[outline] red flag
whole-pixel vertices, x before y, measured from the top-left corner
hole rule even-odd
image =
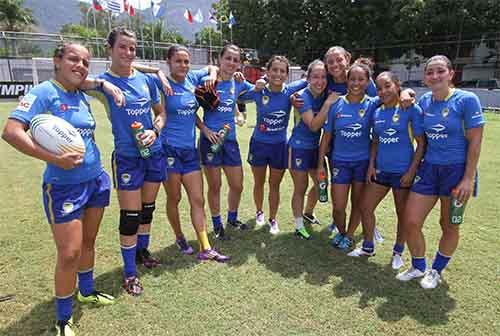
[[[184,13],[184,16],[186,20],[190,23],[193,23],[193,16],[190,10],[188,9],[186,9]]]
[[[131,16],[135,16],[135,8],[131,5],[129,5],[129,15]]]
[[[93,6],[96,11],[100,11],[104,9],[103,8],[99,0],[93,0],[92,3]]]

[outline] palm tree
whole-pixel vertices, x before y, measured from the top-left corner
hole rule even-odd
[[[0,23],[3,28],[8,31],[19,31],[23,29],[27,26],[36,23],[36,22],[32,14],[31,10],[23,7],[24,0],[0,0]]]

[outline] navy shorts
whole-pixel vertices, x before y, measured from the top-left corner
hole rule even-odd
[[[371,181],[380,185],[395,189],[409,189],[409,187],[402,187],[400,181],[402,177],[405,174],[386,172],[377,170],[376,173],[375,178]]]
[[[169,173],[175,173],[183,175],[195,171],[201,170],[199,156],[199,154],[196,148],[189,148],[187,149],[175,147],[165,144],[163,144],[163,147],[166,158],[166,168]]]
[[[247,161],[251,166],[260,167],[269,165],[272,168],[282,170],[287,168],[288,157],[287,144],[286,142],[279,143],[273,144],[265,143],[256,141],[252,138],[250,142],[249,151]]]
[[[163,151],[159,151],[152,154],[149,158],[145,159],[141,157],[128,157],[120,155],[115,152],[112,153],[113,184],[115,189],[122,190],[136,190],[142,188],[144,182],[161,183],[167,179],[167,173],[165,167],[165,161]]]
[[[336,160],[337,161],[331,160],[331,184],[350,184],[353,182],[366,182],[366,175],[369,163],[369,160],[353,161],[349,162]]]
[[[42,187],[44,207],[49,224],[56,224],[65,223],[75,219],[81,219],[83,212],[86,208],[103,208],[109,205],[111,184],[109,175],[103,171],[99,176],[89,181],[78,184],[50,184],[44,183]]]
[[[213,144],[205,137],[201,135],[199,143],[199,148],[201,160],[201,164],[207,166],[219,167],[220,166],[241,166],[242,164],[241,156],[239,146],[237,141],[230,140],[226,140],[223,144],[221,149],[217,153],[213,153],[209,147]]]
[[[289,169],[294,170],[304,171],[306,172],[313,169],[317,169],[318,165],[318,148],[312,149],[306,149],[296,148],[290,147],[290,160]]]

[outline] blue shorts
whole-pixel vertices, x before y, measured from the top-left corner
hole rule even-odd
[[[115,189],[122,190],[136,190],[141,188],[145,182],[161,183],[167,179],[167,173],[165,167],[165,161],[163,151],[159,151],[152,154],[149,158],[145,159],[141,157],[126,157],[113,152],[112,157],[113,185]]]
[[[289,152],[290,150],[290,158],[289,169],[294,170],[304,171],[306,172],[313,169],[317,169],[318,165],[318,148],[312,149],[306,149],[296,148],[290,147]]]
[[[224,142],[220,151],[216,153],[212,153],[210,146],[213,144],[205,137],[201,135],[199,143],[199,148],[201,160],[202,165],[218,167],[219,166],[242,166],[242,163],[240,151],[237,141],[227,140]]]
[[[377,170],[376,175],[374,179],[372,179],[373,182],[383,186],[395,189],[409,189],[409,187],[402,187],[400,181],[402,177],[405,174],[386,172]]]
[[[199,156],[199,154],[196,148],[192,148],[186,149],[174,147],[163,143],[163,147],[166,158],[166,168],[169,173],[177,173],[182,175],[187,174],[191,172],[201,170]]]
[[[56,224],[65,223],[75,219],[81,219],[83,212],[86,208],[103,208],[109,205],[111,184],[109,176],[104,170],[99,176],[89,181],[78,184],[48,184],[44,183],[42,187],[44,207],[49,224]]]
[[[260,167],[269,165],[272,168],[282,170],[286,169],[287,167],[288,158],[287,143],[285,142],[273,144],[265,143],[256,141],[252,138],[250,142],[249,151],[248,155],[247,162],[252,166]]]
[[[366,175],[369,163],[369,160],[353,161],[349,162],[345,161],[331,160],[331,184],[350,184],[353,182],[366,182]]]
[[[425,195],[440,196],[450,196],[452,190],[459,184],[463,177],[465,172],[466,163],[462,164],[438,165],[424,162],[419,165],[415,179],[411,189],[413,192]],[[474,197],[477,193],[477,183],[478,179],[476,174],[474,181]]]

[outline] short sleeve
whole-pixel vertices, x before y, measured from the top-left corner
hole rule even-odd
[[[151,98],[151,104],[154,105],[160,103],[161,99],[158,85],[156,82],[155,78],[159,77],[150,75],[146,75],[146,83],[147,83]],[[159,82],[159,80],[158,78],[158,82]],[[161,83],[160,86],[161,88]]]
[[[466,129],[480,127],[485,123],[484,115],[482,109],[479,99],[475,94],[469,93],[462,98],[463,113],[464,123]]]
[[[203,83],[202,79],[207,76],[209,75],[208,68],[205,68],[197,70],[192,70],[188,72],[189,79],[194,86],[202,85]]]
[[[241,83],[239,83],[237,84],[239,89],[238,96],[239,97],[240,97],[246,93],[253,90],[255,86],[246,80]]]
[[[328,133],[334,133],[334,125],[337,111],[341,100],[339,98],[330,108],[327,119],[325,121],[323,128],[324,131]]]
[[[312,97],[305,91],[301,91],[298,97],[302,99],[304,103],[302,107],[298,109],[300,114],[302,114],[310,110],[312,110],[313,106]]]
[[[306,87],[308,83],[306,79],[301,79],[292,82],[287,85],[287,88],[290,95]]]
[[[372,78],[371,77],[367,87],[366,92],[367,95],[371,97],[377,97],[378,93],[377,92],[376,86]]]
[[[413,105],[409,110],[410,114],[411,124],[414,137],[415,136],[420,136],[424,134],[423,116],[423,112],[421,108],[417,105]]]
[[[31,121],[36,115],[41,114],[47,112],[50,100],[50,93],[45,87],[37,86],[30,90],[27,95],[25,95],[16,108],[11,114],[9,118],[15,119],[29,125]]]

